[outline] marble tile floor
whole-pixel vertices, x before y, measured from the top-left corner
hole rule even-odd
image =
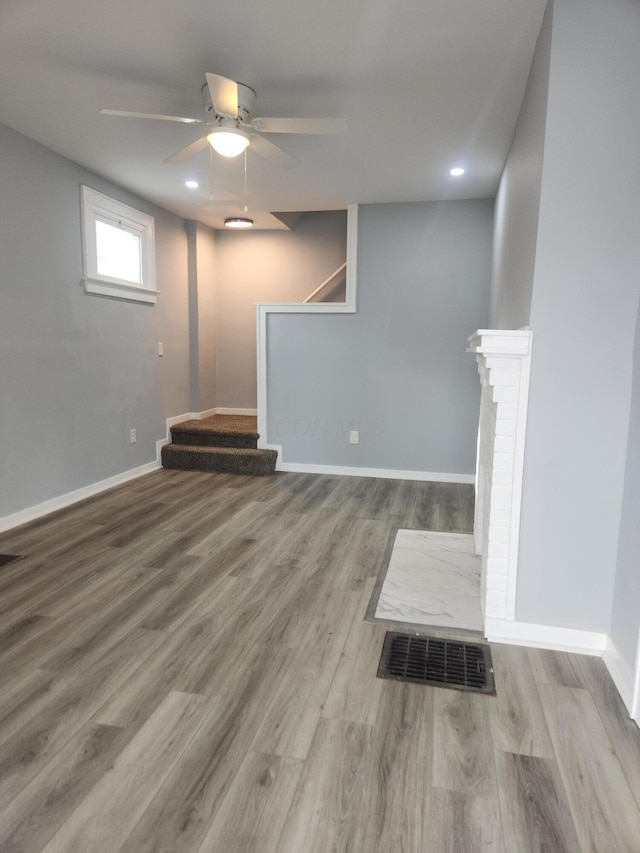
[[[405,529],[398,529],[386,574],[375,611],[375,619],[437,627],[468,630],[481,632],[483,628],[480,597],[480,558],[475,555],[472,535]]]

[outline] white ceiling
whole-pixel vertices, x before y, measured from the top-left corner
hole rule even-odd
[[[209,155],[206,150],[185,163],[166,166],[164,159],[200,135],[198,127],[97,115],[100,107],[204,117],[200,92],[207,70],[242,81],[257,91],[257,116],[345,117],[351,129],[347,137],[269,136],[302,162],[294,169],[284,171],[252,153],[248,155],[248,202],[252,216],[262,211],[294,211],[344,208],[347,204],[493,196],[513,132],[546,0],[314,0],[107,0],[2,0],[0,7],[0,121],[86,167],[180,215],[220,227],[224,215],[239,213],[235,207],[213,207],[208,203]],[[242,157],[230,161],[215,155],[213,175],[214,189],[223,196],[243,192]],[[468,170],[462,179],[451,179],[448,168],[460,164]],[[183,187],[186,178],[199,179],[202,195]]]

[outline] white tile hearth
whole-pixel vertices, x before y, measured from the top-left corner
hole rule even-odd
[[[398,622],[479,631],[483,629],[480,598],[480,577],[481,559],[475,555],[473,535],[400,529],[397,533],[388,568],[375,613],[375,618]]]

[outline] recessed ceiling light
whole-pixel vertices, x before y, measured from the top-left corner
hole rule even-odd
[[[187,188],[194,189],[198,188],[199,185],[197,181],[193,180],[187,180],[186,182],[185,180],[185,185]]]
[[[459,167],[455,167],[450,170],[450,175],[456,177],[462,176],[465,172],[464,168]]]
[[[253,227],[253,220],[243,217],[229,217],[224,219],[224,223],[225,227],[238,229],[249,228]]]

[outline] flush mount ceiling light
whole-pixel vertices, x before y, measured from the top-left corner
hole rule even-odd
[[[459,167],[455,167],[450,170],[450,175],[454,177],[460,177],[460,176],[464,175],[465,171],[463,168]]]
[[[199,185],[197,181],[193,180],[187,180],[186,182],[185,180],[185,185],[187,188],[194,189],[198,188]]]
[[[224,223],[225,227],[239,229],[244,229],[253,227],[253,220],[243,217],[229,217],[224,219]]]
[[[250,139],[248,134],[239,128],[222,126],[214,128],[208,135],[207,139],[214,150],[221,155],[227,157],[235,157],[242,153],[250,143]]]

